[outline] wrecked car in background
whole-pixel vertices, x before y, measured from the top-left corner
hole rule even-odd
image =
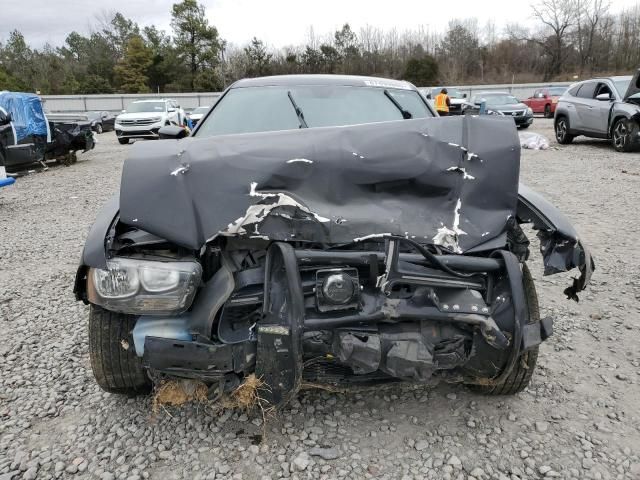
[[[572,85],[560,99],[556,109],[554,121],[556,140],[561,144],[570,144],[578,134],[595,138],[610,139],[615,150],[621,152],[632,152],[640,146],[640,68],[633,76],[622,76],[592,79]]]
[[[586,287],[594,267],[591,256],[566,218],[538,194],[518,183],[520,148],[513,120],[501,117],[473,116],[439,118],[411,84],[378,78],[306,75],[245,79],[231,86],[200,122],[190,137],[135,145],[124,165],[120,193],[106,204],[88,235],[75,281],[75,297],[89,304],[89,352],[95,379],[104,390],[128,394],[148,391],[152,382],[168,377],[192,378],[208,384],[211,393],[229,391],[254,374],[266,384],[260,395],[272,405],[282,405],[295,395],[303,381],[345,385],[405,380],[420,382],[463,382],[486,394],[514,394],[525,388],[533,373],[540,343],[552,334],[552,318],[540,318],[534,284],[526,263],[530,244],[519,225],[530,222],[538,232],[546,275],[578,269],[578,274],[565,292],[572,299]],[[185,135],[182,129],[167,127],[158,132],[165,137]]]
[[[43,110],[40,98],[34,94],[1,91],[0,96],[0,166],[4,166],[8,172],[14,172],[27,167],[35,163],[43,161],[47,145],[52,140],[48,122]]]
[[[71,118],[67,115],[45,114],[40,97],[34,94],[2,91],[0,96],[0,162],[10,173],[24,170],[37,163],[43,166],[46,160],[58,160],[68,165],[76,160],[76,152],[91,150],[95,145],[90,122]]]
[[[77,151],[87,152],[95,147],[95,141],[92,124],[92,121],[88,119],[86,115],[60,114],[48,114],[49,126],[52,136],[51,142],[48,143],[45,154],[45,159],[50,160],[57,160],[66,165],[73,163],[77,160]]]

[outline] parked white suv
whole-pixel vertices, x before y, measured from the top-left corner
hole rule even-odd
[[[175,100],[169,99],[146,99],[132,102],[122,114],[118,115],[115,121],[115,130],[120,144],[127,144],[131,138],[138,138],[155,139],[159,138],[158,131],[161,127],[169,125],[176,125],[180,126],[184,124],[185,115],[184,111]]]

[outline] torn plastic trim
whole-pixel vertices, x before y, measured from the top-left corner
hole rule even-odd
[[[577,267],[580,272],[580,276],[573,279],[572,285],[566,288],[564,292],[568,298],[578,301],[577,293],[585,289],[589,282],[595,265],[590,253],[579,238],[578,234],[565,215],[561,212],[542,196],[520,182],[519,186],[517,214],[519,223],[531,223],[534,229],[538,230],[538,237],[540,241],[540,250],[543,257],[545,275],[550,275],[571,270]]]

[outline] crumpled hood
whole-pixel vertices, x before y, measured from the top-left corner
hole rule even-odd
[[[504,246],[508,219],[515,216],[517,206],[520,150],[518,136],[511,119],[467,116],[410,120],[344,127],[317,128],[286,131],[135,143],[123,168],[120,196],[120,221],[142,229],[188,248],[200,249],[206,241],[220,235],[280,240],[343,244],[365,236],[388,233],[408,236],[422,243],[436,243],[458,253],[480,248],[487,242]]]

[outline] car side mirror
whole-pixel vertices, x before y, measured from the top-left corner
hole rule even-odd
[[[184,128],[174,125],[170,125],[168,126],[164,126],[159,129],[158,134],[161,139],[174,139],[176,140],[181,139],[187,136],[187,132]]]
[[[8,125],[12,120],[12,116],[11,112],[7,112],[6,114],[2,113],[0,113],[0,125]]]
[[[612,99],[609,93],[603,93],[598,95],[597,94],[596,99],[599,101],[609,101]]]

